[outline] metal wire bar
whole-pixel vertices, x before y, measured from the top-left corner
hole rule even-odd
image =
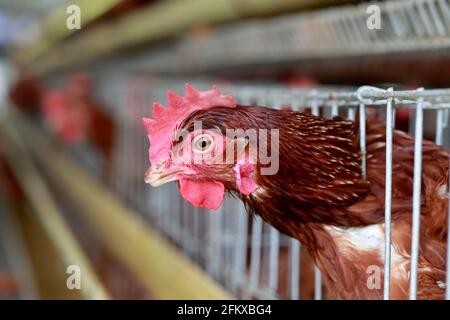
[[[414,156],[414,169],[413,192],[413,202],[412,225],[411,263],[410,264],[410,289],[409,296],[411,300],[415,300],[417,297],[417,282],[418,266],[419,252],[420,230],[421,197],[422,165],[422,153],[423,131],[423,110],[422,108],[423,98],[420,98],[417,103],[415,122],[415,133]]]
[[[235,203],[234,209],[236,212],[236,235],[237,237],[235,254],[234,261],[234,281],[232,282],[232,286],[233,292],[235,292],[240,283],[240,280],[246,273],[247,243],[248,221],[248,217],[243,206],[235,200],[234,205]]]
[[[322,300],[322,278],[321,274],[320,269],[316,266],[314,270],[314,280],[315,284],[314,297],[315,300]]]
[[[291,238],[290,241],[290,250],[291,248],[290,257],[290,296],[292,300],[298,300],[300,296],[300,252],[301,246],[299,241],[295,239]]]
[[[225,251],[225,258],[222,264],[224,270],[226,281],[226,286],[231,287],[232,283],[237,281],[233,279],[237,276],[233,271],[233,266],[236,248],[237,247],[236,238],[236,231],[234,228],[236,224],[235,222],[237,213],[235,210],[235,206],[233,202],[227,200],[226,205],[226,215],[225,213],[226,227],[225,233],[226,235],[226,239],[224,239]]]
[[[270,230],[269,234],[270,238],[269,257],[269,274],[268,287],[272,290],[276,291],[278,286],[278,271],[279,253],[280,243],[279,238],[280,236],[278,230],[270,226]]]
[[[407,90],[399,91],[383,90],[378,88],[372,87],[362,86],[363,90],[360,92],[360,96],[364,99],[382,99],[393,98],[403,100],[416,100],[421,97],[426,98],[442,98],[450,96],[450,89],[437,89],[417,91],[418,90]]]
[[[209,212],[209,231],[210,251],[208,267],[209,265],[209,271],[212,275],[218,279],[220,275],[221,271],[221,259],[222,261],[221,252],[221,229],[220,231],[223,210],[219,208],[219,212]]]
[[[250,293],[256,288],[259,282],[260,272],[261,253],[262,235],[262,226],[263,224],[261,218],[255,217],[252,224],[251,249],[252,249],[251,253],[250,266],[250,273],[249,277]]]
[[[355,111],[354,107],[349,107],[347,111],[347,118],[353,121],[355,120]]]
[[[333,117],[338,115],[339,113],[338,105],[337,101],[334,100],[332,103],[331,112],[331,116]]]
[[[312,114],[316,116],[318,116],[320,111],[319,110],[318,100],[314,98],[313,99],[311,103],[312,113]],[[316,94],[316,92],[313,93]]]
[[[177,189],[178,189],[176,185],[172,185],[170,191],[171,215],[170,220],[171,218],[170,229],[171,235],[177,242],[176,235],[180,233],[178,231],[181,220],[181,205],[179,199],[179,193]]]
[[[171,226],[172,222],[172,210],[173,202],[171,198],[172,192],[172,185],[167,185],[166,191],[164,192],[163,193],[161,197],[162,201],[164,204],[165,209],[162,215],[162,220],[164,228],[167,234],[168,232],[169,234]]]
[[[360,125],[359,129],[360,137],[359,142],[360,140],[361,158],[361,163],[362,175],[365,180],[367,175],[366,172],[366,158],[367,154],[366,147],[366,117],[365,104],[361,103],[359,106],[359,125]]]
[[[200,223],[200,217],[201,217],[199,208],[194,208],[192,211],[192,225],[191,236],[195,239],[199,239]],[[192,244],[191,251],[192,257],[194,261],[199,262],[199,252],[196,248],[196,242],[194,241],[190,241],[193,245]],[[173,201],[171,200],[169,199],[169,201]]]
[[[444,121],[444,110],[437,110],[436,124],[436,128],[435,143],[438,145],[442,145],[443,141],[443,137]]]
[[[396,110],[395,106],[393,106],[392,113],[392,128],[395,128],[396,118]]]
[[[300,243],[297,239],[291,238],[289,242],[290,255],[289,258],[289,277],[288,281],[290,296],[291,300],[298,300],[300,297],[300,262],[301,264],[300,251],[301,247]],[[300,105],[299,99],[295,99],[290,102],[291,107],[295,111],[302,111]],[[317,105],[313,110],[318,113]]]
[[[445,109],[444,112],[444,128],[447,128],[450,120],[450,109]]]
[[[361,103],[369,104],[372,106],[385,107],[388,98],[393,98],[395,105],[414,109],[416,100],[421,97],[427,98],[423,105],[423,109],[446,109],[450,108],[450,89],[438,89],[419,91],[414,90],[398,91],[391,91],[368,86],[363,86],[354,92],[346,90],[346,88],[324,88],[320,90],[316,89],[309,90],[290,89],[274,86],[237,86],[229,85],[222,88],[234,95],[240,96],[243,90],[248,93],[254,91],[253,96],[258,97],[258,105],[265,105],[269,96],[276,95],[284,101],[289,101],[294,99],[301,100],[305,105],[310,104],[314,115],[319,105],[324,107],[343,106],[347,107],[352,106],[357,106]]]
[[[385,190],[385,235],[384,280],[384,299],[389,301],[390,295],[390,286],[391,264],[391,209],[392,187],[392,147],[393,135],[392,118],[393,102],[391,97],[388,101],[386,108],[386,157]],[[393,90],[391,87],[389,90]]]

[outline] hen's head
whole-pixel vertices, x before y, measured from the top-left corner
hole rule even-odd
[[[90,95],[92,91],[93,83],[93,79],[88,73],[78,72],[69,76],[65,85],[66,92],[74,98],[84,98]]]
[[[350,204],[367,192],[367,183],[360,177],[359,156],[354,123],[341,118],[327,119],[306,113],[262,107],[237,105],[232,97],[221,95],[217,88],[202,92],[186,84],[186,95],[181,97],[172,92],[168,93],[169,107],[155,103],[153,107],[153,118],[143,118],[150,142],[150,166],[144,179],[154,187],[170,181],[178,181],[182,196],[193,205],[213,209],[219,208],[226,190],[237,195],[257,213],[264,207],[289,213],[288,203],[297,209],[323,205]]]
[[[64,143],[73,144],[81,142],[86,138],[87,130],[88,116],[83,108],[80,108],[70,102],[73,101],[68,98],[64,91],[59,89],[47,89],[43,91],[41,99],[42,114],[46,123],[49,127]]]
[[[145,181],[155,187],[171,181],[178,181],[181,194],[188,201],[194,205],[214,210],[219,208],[223,200],[225,190],[231,190],[245,194],[253,192],[257,187],[253,174],[254,165],[249,156],[245,146],[248,141],[242,136],[236,135],[230,135],[224,132],[231,117],[224,117],[220,112],[228,111],[236,115],[238,107],[232,97],[221,95],[218,89],[214,86],[209,91],[199,91],[186,83],[186,96],[179,96],[173,92],[168,92],[169,107],[165,107],[155,102],[153,106],[152,118],[143,118],[143,123],[147,131],[150,142],[149,156],[151,165],[146,174]]]

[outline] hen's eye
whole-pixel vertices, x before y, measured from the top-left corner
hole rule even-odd
[[[198,144],[200,145],[198,146],[202,149],[205,149],[208,145],[208,143],[206,139],[201,139]]]
[[[203,135],[195,139],[194,143],[195,149],[201,152],[205,152],[205,151],[209,150],[212,144],[212,140],[210,136],[206,135]]]

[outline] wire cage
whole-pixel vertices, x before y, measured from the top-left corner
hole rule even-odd
[[[236,297],[247,299],[318,299],[327,298],[323,289],[320,271],[312,266],[311,259],[298,241],[280,233],[257,217],[249,218],[241,201],[228,197],[217,213],[194,207],[181,198],[176,184],[168,184],[156,189],[148,187],[142,180],[148,165],[148,140],[140,119],[149,116],[151,101],[165,101],[166,90],[183,91],[184,79],[159,78],[145,75],[136,76],[101,74],[98,78],[96,94],[114,116],[118,128],[114,177],[111,183],[115,192],[193,261],[220,283]],[[376,113],[386,121],[386,204],[385,219],[386,243],[390,243],[391,200],[392,170],[392,137],[397,111],[408,108],[414,114],[406,130],[415,137],[414,167],[413,217],[410,298],[416,298],[417,268],[419,235],[421,160],[421,148],[424,135],[439,145],[450,145],[449,129],[450,89],[393,90],[365,86],[358,88],[321,87],[310,89],[294,89],[275,84],[218,83],[209,79],[189,80],[191,84],[201,89],[209,88],[212,83],[217,83],[222,92],[233,95],[238,103],[280,108],[288,106],[297,111],[309,109],[313,114],[328,117],[339,115],[353,119],[359,113],[363,177],[365,173],[365,125],[367,112]],[[389,298],[390,268],[390,246],[385,247],[385,298]],[[86,157],[81,158],[75,150],[73,154],[95,173],[99,171],[95,161]],[[447,285],[449,281],[449,263],[447,263]],[[446,297],[450,299],[450,290],[447,289]]]
[[[185,71],[199,71],[231,66],[245,66],[314,58],[330,58],[387,54],[406,52],[411,53],[425,51],[449,49],[450,43],[450,2],[446,0],[415,0],[409,1],[395,0],[360,4],[329,8],[306,13],[298,13],[267,20],[256,19],[218,28],[205,36],[188,35],[171,46],[159,48],[134,59],[129,63],[135,65],[144,63],[150,70],[179,73]],[[370,16],[376,12],[380,13],[379,26],[370,26]]]

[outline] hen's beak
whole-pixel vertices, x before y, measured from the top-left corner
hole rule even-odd
[[[146,172],[145,175],[145,182],[153,186],[153,187],[157,187],[169,182],[174,181],[178,179],[177,174],[183,171],[177,168],[171,169],[166,169],[163,171],[155,170],[152,165]]]

